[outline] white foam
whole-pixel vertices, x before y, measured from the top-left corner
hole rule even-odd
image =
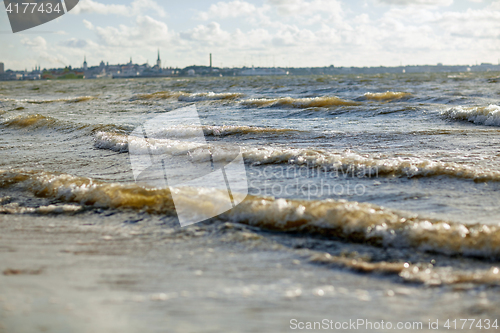
[[[457,106],[442,112],[442,116],[443,115],[452,119],[459,120],[465,120],[479,125],[496,126],[500,126],[500,106],[493,104],[486,107],[471,107]]]
[[[246,162],[259,165],[272,164],[288,164],[319,168],[323,168],[327,171],[337,171],[346,175],[367,176],[388,176],[421,177],[446,176],[463,179],[471,179],[477,181],[500,181],[500,172],[486,168],[451,162],[438,161],[416,157],[406,158],[395,157],[391,158],[382,158],[375,156],[358,154],[353,152],[332,152],[319,150],[266,147],[255,147],[247,146],[241,148]],[[179,140],[135,138],[131,136],[135,154],[183,154],[192,149],[200,147],[199,143]],[[95,146],[104,149],[108,149],[119,152],[127,152],[129,143],[127,137],[123,135],[104,132],[98,132],[95,137]],[[227,153],[231,157],[231,150],[225,151],[225,147],[211,144],[205,148],[222,156]]]
[[[179,101],[194,102],[200,101],[221,100],[228,100],[235,99],[239,98],[243,96],[243,94],[237,93],[219,93],[210,92],[206,93],[202,93],[184,94],[179,95],[178,98]]]
[[[242,223],[265,229],[283,232],[299,232],[307,234],[320,234],[326,237],[336,237],[349,241],[401,248],[414,248],[451,255],[466,255],[494,259],[500,258],[500,226],[479,224],[472,225],[443,221],[429,220],[415,214],[397,211],[366,203],[330,200],[295,200],[248,196],[241,204],[220,216],[224,220]],[[157,214],[173,214],[175,210],[170,191],[165,189],[146,189],[135,184],[107,183],[87,178],[38,171],[0,170],[0,185],[7,186],[16,185],[37,194],[41,194],[67,202],[98,207],[122,209],[134,209]],[[176,189],[176,196],[194,211],[205,212],[214,208],[209,204],[211,199],[224,193],[219,189],[183,187]],[[40,207],[36,209],[20,210],[19,206],[8,204],[3,206],[6,213],[61,213],[78,211],[80,206],[74,205]],[[233,193],[236,197],[241,194]],[[243,196],[236,201],[243,200]]]

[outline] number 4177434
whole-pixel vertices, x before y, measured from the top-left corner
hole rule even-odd
[[[9,3],[6,9],[7,13],[12,14],[10,13],[21,14],[33,14],[36,12],[45,13],[49,14],[54,12],[59,14],[62,10],[59,2],[54,5],[49,2],[44,3],[43,1],[39,3],[14,3],[16,4]]]
[[[499,329],[497,318],[493,322],[489,319],[456,319],[454,320],[447,320],[444,325],[444,328],[458,330],[456,329],[466,330],[470,330],[474,328],[477,329],[483,329],[487,330],[492,329]]]

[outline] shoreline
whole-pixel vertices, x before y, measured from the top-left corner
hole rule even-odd
[[[498,290],[480,286],[463,290],[450,286],[432,288],[399,282],[391,277],[358,273],[322,265],[314,265],[303,260],[310,253],[310,249],[294,249],[280,243],[282,235],[264,235],[242,225],[216,222],[180,229],[170,220],[158,229],[161,218],[153,216],[138,224],[127,224],[122,222],[126,214],[110,217],[101,216],[91,221],[83,215],[0,215],[0,272],[0,332],[136,332],[141,329],[150,332],[250,332],[261,331],[290,332],[289,320],[318,321],[328,318],[341,321],[363,319],[375,321],[420,321],[484,317],[492,317],[500,315]]]

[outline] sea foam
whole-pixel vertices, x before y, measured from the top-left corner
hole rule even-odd
[[[500,106],[492,104],[486,107],[468,107],[460,106],[454,107],[442,112],[442,115],[455,120],[465,120],[479,125],[496,126],[500,126]]]

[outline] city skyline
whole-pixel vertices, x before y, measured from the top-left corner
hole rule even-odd
[[[194,0],[164,4],[153,0],[113,1],[82,0],[72,12],[42,26],[12,35],[5,10],[0,11],[0,40],[4,46],[0,51],[0,60],[7,68],[15,70],[29,69],[39,64],[43,69],[68,66],[81,67],[84,53],[89,64],[97,64],[102,60],[125,64],[130,56],[138,63],[156,63],[156,50],[161,49],[163,66],[180,68],[192,65],[208,65],[208,53],[214,53],[214,67],[319,67],[328,66],[345,67],[417,65],[433,65],[440,63],[451,65],[474,65],[478,63],[498,63],[500,56],[500,1],[459,0],[356,0],[352,1],[320,0],[291,0],[207,1]]]
[[[19,70],[8,68],[4,63],[0,61],[0,65],[3,70],[2,73],[7,71],[22,72],[26,72],[36,71],[40,72],[44,70],[60,70],[66,68],[82,70],[103,67],[103,66],[108,67],[125,66],[129,65],[152,68],[167,69],[181,69],[193,67],[203,67],[212,68],[212,54],[209,54],[209,59],[205,65],[205,63],[188,65],[183,67],[175,66],[162,66],[162,61],[158,50],[157,58],[152,65],[148,60],[144,63],[134,62],[131,56],[128,61],[121,63],[116,62],[114,63],[107,60],[103,59],[93,64],[87,62],[87,58],[84,54],[82,64],[70,65],[65,65],[61,67],[44,67],[39,64]],[[487,66],[496,67],[500,66],[500,58],[497,63],[477,62],[474,64],[445,64],[441,63],[433,64],[401,64],[393,66],[336,66],[332,65],[328,66],[303,66],[297,67],[275,66],[268,67],[264,66],[246,65],[240,66],[223,67],[213,66],[213,68],[235,69],[252,68],[284,68],[297,69],[306,68],[317,69],[330,67],[337,68],[354,68],[358,69],[369,68],[397,68],[420,67],[440,68],[441,67],[483,67]]]

